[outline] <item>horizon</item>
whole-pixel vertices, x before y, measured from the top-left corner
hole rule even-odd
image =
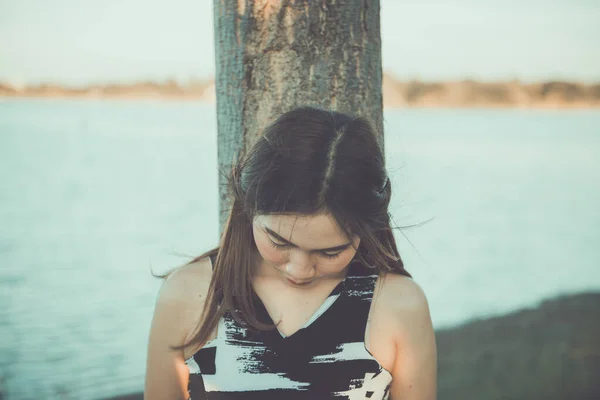
[[[193,80],[206,80],[214,77],[214,65],[212,0],[158,0],[148,4],[142,0],[54,0],[52,4],[39,0],[9,0],[0,3],[0,82],[18,86],[49,84],[71,87],[95,85],[174,81],[181,85]],[[384,71],[400,81],[442,82],[470,80],[484,82],[503,82],[518,81],[524,83],[560,81],[594,84],[600,82],[600,2],[593,0],[508,0],[501,2],[489,0],[457,0],[451,4],[440,0],[423,0],[416,2],[409,0],[381,0],[382,62]]]
[[[215,76],[194,77],[191,77],[187,79],[177,80],[171,77],[160,78],[153,80],[147,79],[115,81],[108,80],[104,81],[93,81],[80,83],[48,81],[44,81],[25,83],[16,83],[6,80],[0,79],[0,84],[19,89],[40,87],[41,86],[55,86],[63,89],[72,90],[85,89],[96,86],[101,87],[112,86],[123,87],[135,85],[153,84],[163,86],[167,85],[173,82],[179,87],[183,88],[196,84],[214,83]],[[391,71],[383,70],[383,75],[391,76],[396,82],[402,83],[442,84],[472,82],[483,84],[503,84],[516,83],[522,85],[531,85],[551,83],[562,83],[586,86],[595,86],[600,85],[600,79],[587,81],[574,79],[552,79],[532,80],[508,79],[504,80],[463,78],[441,80],[429,79],[409,78],[403,79],[397,76]]]

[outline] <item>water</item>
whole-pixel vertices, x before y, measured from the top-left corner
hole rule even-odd
[[[95,399],[142,389],[147,335],[159,281],[151,277],[150,271],[163,272],[214,245],[218,238],[215,108],[197,103],[7,100],[0,102],[0,353],[0,386],[7,399]],[[396,232],[400,249],[407,267],[428,294],[434,325],[441,327],[534,305],[549,297],[586,290],[600,290],[600,250],[600,111],[577,111],[405,110],[386,112],[386,156],[394,187],[393,214],[397,225],[425,224]]]

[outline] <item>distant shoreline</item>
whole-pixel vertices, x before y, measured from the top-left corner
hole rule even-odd
[[[531,109],[581,109],[600,108],[600,83],[588,84],[559,81],[535,83],[509,82],[482,82],[470,80],[438,82],[401,81],[388,74],[384,74],[383,85],[383,98],[384,108],[508,108]],[[111,100],[141,100],[152,99],[170,101],[196,101],[208,103],[215,103],[215,89],[214,80],[207,79],[182,85],[173,81],[159,82],[139,82],[128,84],[109,84],[74,87],[52,84],[20,86],[0,82],[0,98],[49,98]]]

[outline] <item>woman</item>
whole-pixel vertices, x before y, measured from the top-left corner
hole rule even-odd
[[[233,196],[232,205],[219,247],[170,273],[159,294],[150,333],[147,364],[145,399],[338,399],[434,399],[436,395],[436,352],[434,335],[425,296],[404,268],[392,233],[388,211],[392,188],[384,167],[384,157],[371,126],[365,120],[340,113],[305,107],[285,113],[267,129],[264,134],[234,169],[230,183]]]

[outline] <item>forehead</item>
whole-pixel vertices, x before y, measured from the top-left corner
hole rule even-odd
[[[333,247],[347,243],[348,239],[339,226],[330,214],[320,214],[307,216],[270,214],[257,216],[255,222],[264,228],[268,228],[276,233],[280,236],[300,247],[315,248]]]

